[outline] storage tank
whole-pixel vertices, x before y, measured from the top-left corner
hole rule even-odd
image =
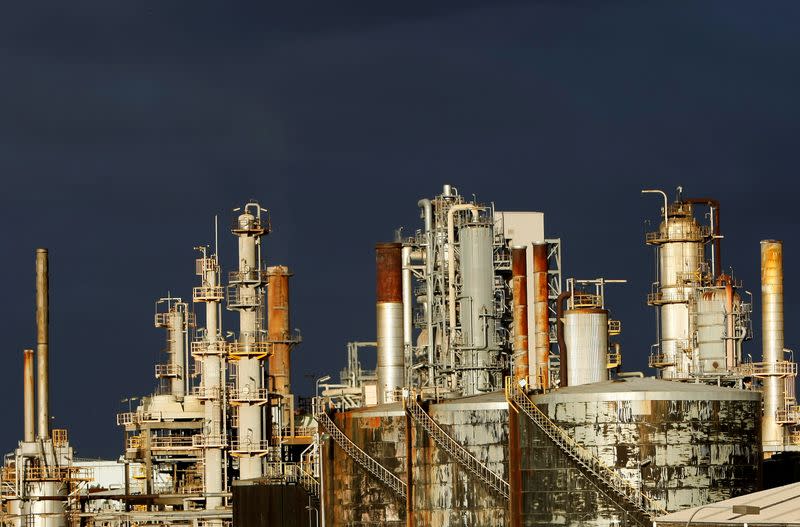
[[[608,311],[600,308],[580,308],[564,311],[564,337],[566,345],[568,369],[567,374],[568,386],[578,385],[599,382],[607,379],[608,327]]]
[[[669,511],[673,511],[723,500],[757,490],[760,479],[760,433],[758,424],[761,410],[760,393],[700,384],[678,383],[649,378],[630,378],[569,387],[531,397],[539,408],[578,443]],[[585,472],[530,419],[521,419],[521,465],[526,501],[523,524],[544,524],[609,526],[628,523],[625,509],[608,497],[614,493],[606,492],[584,476]]]

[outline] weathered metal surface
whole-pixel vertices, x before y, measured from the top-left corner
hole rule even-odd
[[[233,502],[233,527],[266,527],[285,526],[310,527],[318,525],[319,506],[314,499],[309,497],[301,485],[274,485],[253,483],[255,484],[237,485],[232,486]]]
[[[526,379],[530,376],[528,341],[528,311],[527,288],[527,256],[525,247],[512,247],[512,296],[513,324],[513,363],[515,380]]]
[[[49,270],[48,249],[38,248],[36,252],[36,314],[37,336],[37,398],[38,402],[37,429],[39,439],[49,439],[49,324]]]
[[[762,307],[762,343],[763,363],[776,363],[783,360],[784,337],[783,274],[782,241],[764,240],[761,243],[761,285]],[[762,422],[762,437],[765,445],[774,446],[782,445],[784,441],[784,429],[777,421],[776,413],[784,407],[783,393],[784,379],[778,376],[769,376],[763,379],[764,404]]]
[[[531,374],[537,381],[537,385],[543,389],[549,389],[549,360],[550,346],[548,300],[549,293],[548,288],[548,247],[546,243],[533,244],[533,286],[534,296],[533,303],[535,327],[534,326],[535,363],[531,365]]]
[[[381,243],[375,245],[376,263],[376,301],[379,303],[383,302],[402,303],[402,244],[398,243]]]
[[[23,400],[24,432],[23,439],[26,443],[35,441],[35,392],[34,369],[34,351],[30,349],[24,350],[23,373]]]
[[[274,266],[267,269],[268,280],[267,295],[268,339],[271,343],[272,354],[269,361],[270,390],[285,397],[291,393],[290,360],[291,337],[290,332],[289,287],[289,278],[291,274],[286,266]],[[282,421],[288,424],[288,417]],[[285,413],[289,411],[288,407]]]
[[[607,465],[617,470],[622,476],[638,485],[670,511],[717,501],[756,490],[760,479],[759,430],[757,424],[761,404],[756,393],[716,387],[683,385],[647,379],[632,379],[622,383],[609,382],[572,388],[534,397],[535,402],[550,418]],[[614,525],[628,521],[620,508],[591,485],[555,450],[546,446],[531,425],[521,423],[523,485],[525,498],[524,525],[563,523],[567,525]]]

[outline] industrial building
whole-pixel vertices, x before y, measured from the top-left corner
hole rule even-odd
[[[37,252],[37,352],[24,351],[24,437],[4,465],[2,525],[24,526],[244,526],[277,525],[342,526],[650,526],[657,518],[760,491],[775,464],[786,468],[800,448],[800,414],[794,392],[797,367],[784,348],[782,243],[771,239],[761,242],[762,361],[753,362],[752,300],[738,279],[723,272],[720,204],[711,198],[685,198],[680,188],[673,202],[663,190],[644,190],[663,200],[656,230],[645,235],[644,243],[654,249],[656,274],[641,302],[656,309],[655,341],[649,349],[622,350],[618,340],[624,323],[614,318],[614,291],[625,277],[563,277],[562,239],[548,236],[542,211],[505,211],[444,184],[439,194],[417,201],[421,222],[409,236],[375,244],[375,328],[347,344],[338,381],[327,375],[316,382],[321,390],[308,409],[301,407],[291,385],[291,357],[301,337],[290,329],[289,267],[265,263],[262,248],[271,227],[269,212],[253,201],[235,210],[230,232],[239,247],[236,262],[225,275],[216,244],[198,247],[191,301],[171,295],[155,300],[154,330],[164,331],[164,360],[154,366],[155,391],[128,397],[137,404],[116,417],[125,440],[123,489],[86,493],[87,476],[75,463],[65,432],[48,429],[47,252]],[[624,372],[624,353],[648,356],[649,372]],[[91,506],[102,500],[119,506]],[[365,366],[375,356],[376,369]]]

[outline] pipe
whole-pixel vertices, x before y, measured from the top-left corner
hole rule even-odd
[[[535,362],[532,366],[530,374],[537,380],[538,387],[544,390],[549,389],[549,362],[550,346],[548,300],[549,293],[548,288],[548,274],[547,243],[534,243],[533,248],[534,311],[535,330],[534,337],[534,352]]]
[[[410,364],[412,362],[411,351],[413,344],[412,281],[411,258],[413,248],[405,245],[402,249],[402,291],[403,313],[403,338],[404,354],[406,362]]]
[[[691,198],[684,200],[686,203],[706,205],[711,209],[711,213],[713,229],[714,273],[714,277],[719,277],[722,273],[721,242],[722,238],[720,230],[720,219],[721,211],[719,201],[711,198]]]
[[[513,376],[515,381],[528,380],[530,373],[528,343],[528,322],[527,287],[527,254],[526,247],[512,247],[511,252],[512,282],[513,337]]]
[[[24,433],[23,440],[26,442],[35,442],[35,398],[34,375],[34,351],[30,349],[24,349],[23,374],[23,396]]]
[[[648,189],[640,191],[642,194],[649,193],[657,193],[662,195],[664,202],[665,229],[667,233],[669,232],[668,227],[668,198],[665,192],[660,190],[654,189]]]
[[[434,364],[435,336],[433,330],[433,316],[432,309],[434,297],[434,284],[433,280],[434,258],[435,260],[432,227],[432,207],[430,199],[420,199],[417,204],[422,210],[422,214],[424,219],[426,251],[425,259],[426,297],[426,307],[425,311],[426,319],[426,327],[428,342],[427,346],[428,370],[428,377],[427,382],[429,386],[434,384]]]
[[[454,216],[456,212],[470,210],[473,214],[473,218],[477,221],[479,212],[484,207],[479,207],[473,204],[458,204],[453,206],[448,210],[447,219],[448,253],[448,282],[449,304],[449,328],[451,332],[456,325],[455,280],[455,253],[454,248],[455,244],[454,223]]]
[[[783,277],[782,242],[773,240],[762,240],[761,245],[761,281],[762,303],[762,344],[763,362],[773,365],[769,368],[774,370],[776,365],[783,360],[784,336]],[[763,392],[762,440],[765,445],[780,446],[784,441],[784,429],[777,421],[776,413],[784,408],[784,379],[776,375],[764,377]]]
[[[563,388],[568,385],[568,371],[567,350],[564,335],[564,324],[563,319],[564,315],[563,302],[571,297],[572,293],[571,291],[563,291],[557,298],[556,304],[557,308],[557,337],[559,349],[560,369],[560,387]]]
[[[378,384],[377,395],[378,405],[388,401],[386,393],[405,386],[404,377],[405,369],[403,343],[402,261],[402,243],[383,243],[376,245],[376,298],[377,332],[377,376]]]
[[[36,311],[37,333],[37,385],[38,407],[38,439],[43,440],[50,438],[49,427],[49,282],[49,269],[48,250],[44,248],[37,248],[36,253]]]
[[[273,266],[267,268],[268,283],[267,292],[268,340],[271,344],[272,354],[269,360],[269,370],[270,388],[284,399],[283,412],[283,423],[291,421],[292,415],[287,414],[288,410],[286,399],[293,397],[291,393],[291,360],[290,353],[291,349],[290,326],[289,293],[289,278],[291,274],[286,266]]]

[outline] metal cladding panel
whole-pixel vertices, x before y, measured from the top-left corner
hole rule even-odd
[[[233,504],[233,527],[256,527],[295,526],[301,527],[316,525],[318,504],[312,502],[309,510],[309,497],[303,488],[297,485],[281,485],[246,484],[232,486]]]
[[[608,325],[608,312],[604,310],[567,310],[564,315],[564,330],[569,368],[568,373],[568,385],[572,386],[599,382],[607,379]]]
[[[698,353],[701,371],[707,373],[726,370],[726,348],[724,339],[726,322],[725,293],[723,289],[722,291],[712,291],[702,294],[697,303],[697,337]]]
[[[660,307],[661,333],[661,353],[674,362],[674,366],[664,368],[663,373],[664,378],[680,377],[691,370],[691,360],[684,350],[688,347],[689,339],[689,313],[687,304],[678,303],[674,304],[667,304]]]
[[[377,325],[377,371],[378,387],[377,400],[379,404],[386,401],[385,393],[405,386],[404,377],[403,314],[403,305],[399,303],[380,303],[376,305]]]

